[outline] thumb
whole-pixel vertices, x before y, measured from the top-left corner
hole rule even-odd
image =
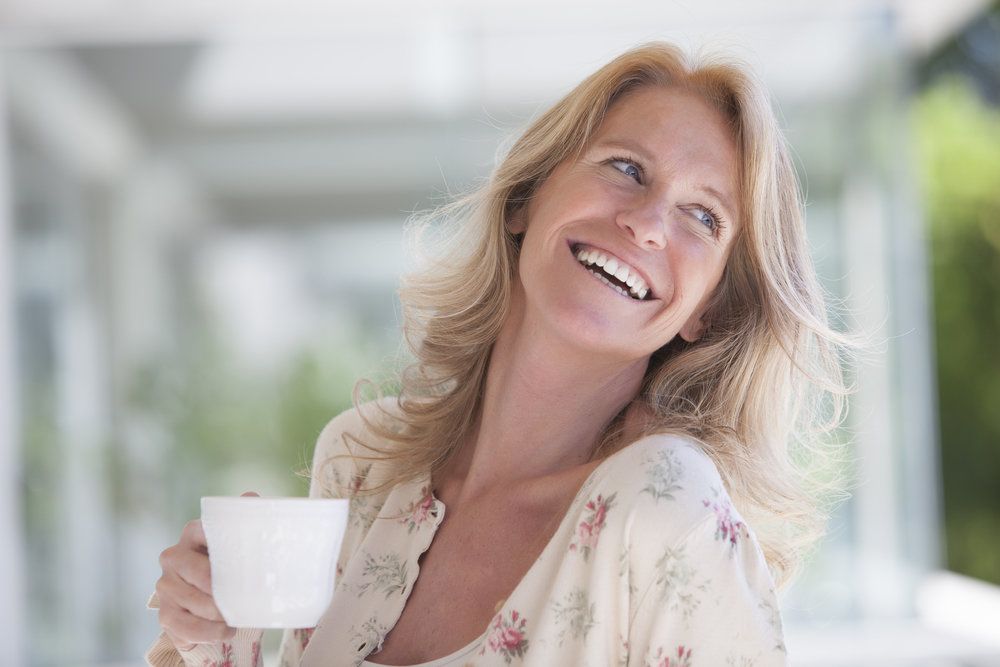
[[[241,494],[241,497],[259,497],[258,493],[254,491],[246,491]]]

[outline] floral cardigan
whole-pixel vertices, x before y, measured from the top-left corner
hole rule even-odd
[[[600,463],[582,485],[549,543],[496,613],[467,663],[479,667],[518,665],[550,666],[699,667],[786,665],[787,658],[773,580],[755,536],[732,505],[714,464],[693,441],[655,434],[636,441]],[[418,559],[428,548],[447,510],[431,491],[428,475],[375,496],[355,495],[356,491],[380,476],[370,463],[331,456],[348,452],[344,433],[362,434],[363,423],[353,408],[334,418],[321,433],[315,450],[310,497],[350,497],[349,524],[338,562],[334,597],[316,628],[286,629],[280,648],[280,667],[358,666],[378,648],[399,617],[419,572]],[[178,652],[162,633],[145,658],[153,666],[259,667],[262,630],[239,629],[234,640]],[[157,607],[155,593],[148,606]]]

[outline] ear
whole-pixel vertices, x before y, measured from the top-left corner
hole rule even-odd
[[[693,313],[681,328],[679,334],[683,339],[689,343],[693,343],[699,340],[707,327],[703,319],[704,313],[704,309],[699,309],[697,312]]]
[[[509,232],[514,235],[521,234],[526,231],[525,209],[526,207],[522,205],[511,212],[505,224]]]
[[[684,340],[690,343],[693,343],[700,339],[711,324],[713,308],[718,295],[714,294],[702,301],[681,328],[679,333]]]

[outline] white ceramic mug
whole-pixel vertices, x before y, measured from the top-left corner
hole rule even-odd
[[[347,522],[349,501],[344,499],[272,498],[247,497],[202,497],[201,502],[201,519],[207,542],[212,576],[212,593],[216,604],[228,625],[237,628],[313,628],[331,602],[334,586],[335,568]]]

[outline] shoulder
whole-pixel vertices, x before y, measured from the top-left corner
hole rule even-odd
[[[599,484],[609,490],[613,486],[619,502],[627,508],[626,540],[631,554],[630,560],[640,569],[650,566],[649,558],[662,556],[668,549],[682,549],[686,552],[707,554],[716,552],[728,558],[739,551],[743,557],[767,570],[762,551],[752,529],[732,501],[716,465],[698,442],[684,436],[657,434],[640,439],[621,450],[607,460]]]
[[[728,504],[728,496],[717,468],[700,444],[689,438],[677,435],[655,434],[635,441],[608,458],[601,466],[600,485],[614,488],[619,500],[629,507],[630,532],[644,534],[651,531],[665,539],[679,539],[692,528],[713,514],[716,506]]]
[[[636,594],[636,623],[660,637],[681,637],[686,647],[715,636],[718,650],[738,648],[748,656],[759,648],[761,658],[751,664],[785,664],[780,615],[773,578],[755,534],[733,503],[714,462],[696,441],[678,436],[656,435],[634,442],[611,464],[613,476],[628,481],[630,504],[625,548],[630,589]],[[716,659],[708,659],[706,664],[725,664],[721,652]],[[728,628],[729,636],[716,636],[719,628]],[[659,619],[660,614],[669,612],[670,620]],[[711,655],[712,650],[701,648],[702,656]]]
[[[378,453],[367,449],[366,445],[385,446],[384,441],[376,439],[368,423],[398,414],[398,399],[394,396],[387,396],[346,410],[333,417],[320,432],[314,449],[311,476],[310,495],[314,497],[349,497],[357,491],[359,479],[367,476],[373,462],[365,458]]]

